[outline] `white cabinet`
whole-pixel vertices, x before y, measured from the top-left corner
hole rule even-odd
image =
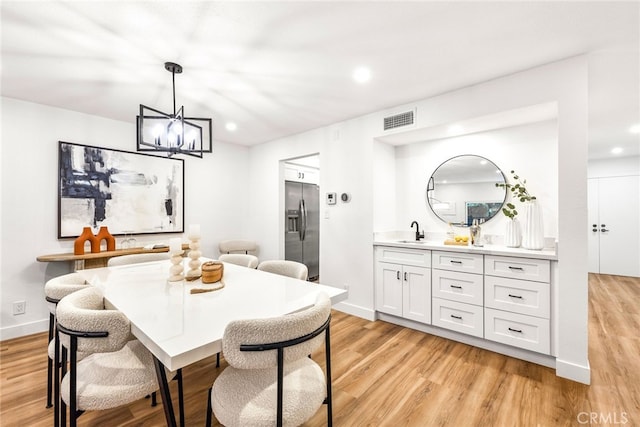
[[[375,301],[377,311],[405,318],[427,324],[431,323],[431,275],[430,262],[427,251],[393,248],[377,247],[376,252]]]
[[[545,260],[485,255],[485,308],[484,312],[485,338],[494,341],[522,348],[540,353],[549,354],[551,342],[550,329],[551,286],[550,281],[551,274],[550,267],[550,261]]]
[[[456,253],[441,251],[432,251],[432,325],[483,338],[483,254]]]
[[[285,163],[284,172],[285,177],[285,181],[303,182],[306,183],[319,184],[319,170],[317,169],[293,164]]]

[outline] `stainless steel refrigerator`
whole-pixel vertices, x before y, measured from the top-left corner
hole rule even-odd
[[[300,262],[306,265],[309,271],[309,279],[313,280],[319,276],[319,188],[316,184],[312,184],[289,181],[285,181],[285,219],[286,223],[285,232],[285,259]]]

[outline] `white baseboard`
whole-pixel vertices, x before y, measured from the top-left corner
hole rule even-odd
[[[578,382],[589,385],[590,383],[590,366],[588,360],[586,365],[580,365],[566,361],[556,358],[556,375],[565,378]]]
[[[49,318],[45,319],[23,324],[1,328],[0,329],[0,341],[3,341],[24,336],[31,335],[37,333],[44,332],[48,331],[49,323],[48,319]]]
[[[334,305],[333,308],[339,311],[358,317],[371,321],[375,321],[376,319],[374,310],[351,304],[347,302],[341,302]]]

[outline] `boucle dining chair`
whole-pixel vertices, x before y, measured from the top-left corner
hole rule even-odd
[[[220,261],[242,266],[255,269],[259,265],[259,260],[256,256],[248,254],[221,254],[218,259]]]
[[[160,252],[156,253],[150,253],[134,254],[118,256],[110,258],[107,263],[108,267],[115,266],[133,264],[147,262],[162,260],[169,260],[170,256],[168,252]]]
[[[66,407],[69,406],[70,426],[75,427],[79,416],[87,410],[104,410],[125,405],[149,395],[159,389],[153,355],[138,339],[131,339],[131,329],[129,320],[119,311],[105,308],[105,301],[100,291],[93,287],[88,287],[67,296],[60,301],[56,309],[57,325],[57,332],[62,345],[60,359],[63,377],[60,386],[61,401],[59,414],[60,424],[66,425]],[[184,415],[183,394],[181,370],[177,370],[176,374],[178,381],[180,416],[180,424],[184,426]],[[78,352],[91,353],[80,361],[76,360]],[[67,354],[69,359],[69,371],[66,370]]]
[[[319,293],[313,306],[305,310],[275,318],[240,320],[233,321],[227,325],[223,336],[222,347],[224,355],[229,364],[215,380],[209,392],[206,426],[211,426],[212,412],[219,422],[226,427],[247,426],[300,425],[312,417],[323,403],[327,404],[327,424],[332,426],[330,335],[331,301],[325,293]],[[321,346],[325,342],[325,372],[309,355]]]
[[[52,397],[54,377],[55,377],[53,369],[54,363],[54,350],[55,342],[54,337],[56,308],[59,301],[66,296],[76,291],[86,288],[88,285],[79,273],[70,273],[53,278],[47,281],[44,288],[45,296],[49,310],[49,316],[48,345],[47,351],[48,355],[47,368],[47,402],[46,407],[49,408],[53,406]]]
[[[257,268],[259,270],[281,275],[296,278],[302,280],[308,280],[308,269],[306,265],[298,262],[286,260],[268,260],[260,263]]]
[[[241,240],[238,239],[234,240],[225,240],[219,242],[219,250],[220,254],[242,253],[246,254],[257,251],[257,246],[256,242],[248,240]]]

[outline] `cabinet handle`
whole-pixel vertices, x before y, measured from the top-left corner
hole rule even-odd
[[[462,320],[462,316],[455,315],[451,314],[450,317],[460,320]]]
[[[513,298],[522,299],[523,297],[519,295],[508,294],[508,296]]]
[[[400,281],[400,271],[397,271],[397,277],[396,275],[398,281],[399,279]]]
[[[508,330],[513,332],[522,333],[522,330],[515,329],[510,327],[508,327]]]
[[[450,263],[455,264],[462,264],[462,261],[452,260],[450,260]]]
[[[523,271],[524,269],[521,267],[517,267],[509,266],[507,267],[511,270]]]
[[[451,288],[460,289],[462,289],[462,286],[456,285],[450,285]]]
[[[404,281],[407,281],[407,272],[404,272]]]
[[[603,228],[599,231],[604,232],[606,232],[611,231],[605,228]]]

